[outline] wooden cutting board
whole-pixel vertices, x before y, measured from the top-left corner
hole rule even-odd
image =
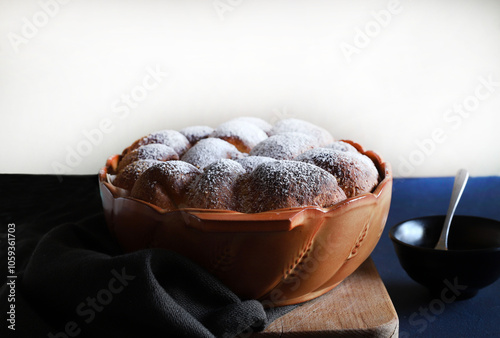
[[[398,337],[399,325],[397,314],[385,287],[371,258],[368,258],[357,270],[334,289],[322,296],[306,303],[274,321],[265,331],[250,336],[254,338],[281,337],[292,337],[296,338],[303,337],[361,337],[365,336],[374,337]]]

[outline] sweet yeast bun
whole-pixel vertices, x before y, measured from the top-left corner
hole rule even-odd
[[[163,144],[148,144],[139,147],[129,152],[123,157],[119,163],[117,170],[119,172],[129,164],[139,160],[154,160],[163,161],[178,160],[179,158],[178,154],[176,153],[174,149],[170,147]]]
[[[130,196],[134,198],[139,199],[158,206],[165,209],[176,209],[184,203],[187,188],[196,177],[201,175],[202,171],[194,166],[184,161],[172,160],[173,161],[163,162],[155,164],[145,171],[137,180],[132,189]]]
[[[221,124],[215,129],[211,135],[211,137],[222,139],[234,145],[240,152],[249,153],[253,147],[268,138],[267,134],[263,130],[253,123],[243,120],[232,120]]]
[[[191,145],[193,145],[199,141],[200,140],[209,137],[210,135],[214,130],[212,127],[208,126],[200,125],[196,125],[198,126],[191,126],[181,129],[179,132],[187,138]]]
[[[211,209],[238,210],[238,199],[236,195],[237,190],[236,187],[239,182],[240,176],[245,173],[245,169],[237,162],[229,159],[220,159],[205,167],[202,174],[197,177],[192,183],[189,188],[185,202],[187,207]]]
[[[328,148],[340,151],[348,151],[356,153],[358,153],[357,149],[355,147],[348,143],[343,141],[336,141],[332,143],[324,146],[322,147],[327,148]]]
[[[243,116],[244,117],[239,117],[228,121],[243,121],[251,123],[258,127],[262,130],[269,136],[272,128],[272,125],[264,120],[260,118],[255,117]]]
[[[155,205],[166,210],[174,210],[186,208],[232,210],[244,213],[256,213],[278,209],[311,206],[327,208],[345,199],[373,191],[381,179],[373,161],[348,142],[336,141],[328,131],[303,120],[289,119],[279,121],[273,126],[260,118],[240,117],[221,124],[215,128],[202,125],[187,127],[178,132],[169,129],[153,133],[136,141],[124,150],[116,165],[117,171],[110,171],[110,183],[125,190],[123,195]]]
[[[299,161],[312,164],[327,171],[336,177],[339,185],[345,193],[348,198],[372,191],[379,183],[379,174],[377,169],[369,157],[357,152],[347,151],[341,151],[329,148],[315,148],[303,153],[295,159]]]
[[[280,134],[271,136],[254,147],[249,154],[252,156],[263,156],[273,158],[277,160],[291,160],[302,153],[317,146],[317,142],[313,137],[303,133],[290,132]]]
[[[219,138],[206,138],[201,140],[186,152],[181,158],[181,160],[189,163],[201,169],[220,159],[236,159],[244,156],[235,146]]]
[[[241,212],[254,213],[277,209],[309,206],[328,207],[347,198],[341,188],[340,189],[334,176],[322,169],[314,165],[297,161],[283,160],[269,161],[258,165],[241,184],[239,197],[242,201]]]
[[[153,160],[138,160],[127,165],[118,173],[113,181],[114,185],[122,189],[131,190],[138,178],[148,169],[155,164],[162,163],[161,161]]]
[[[278,121],[273,127],[270,132],[271,135],[275,135],[285,133],[293,132],[302,133],[312,137],[316,140],[318,145],[321,146],[329,144],[335,141],[334,140],[333,136],[326,130],[309,122],[302,120],[294,118],[289,118]]]
[[[151,144],[163,144],[170,147],[180,156],[181,156],[190,148],[191,144],[185,136],[179,132],[175,130],[162,130],[150,134],[135,141],[129,148],[125,149],[123,155],[125,155],[129,152],[144,145]]]
[[[256,167],[263,163],[267,162],[276,161],[275,159],[269,157],[261,156],[248,156],[235,160],[240,164],[241,164],[246,171],[248,173],[252,172]]]

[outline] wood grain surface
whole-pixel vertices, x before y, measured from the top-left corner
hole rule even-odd
[[[284,337],[318,337],[398,337],[399,325],[397,314],[385,287],[371,258],[368,258],[357,270],[334,289],[322,296],[306,303],[274,321],[265,331],[252,335],[251,338]]]

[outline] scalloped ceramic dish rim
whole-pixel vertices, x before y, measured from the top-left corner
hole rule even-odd
[[[400,245],[413,249],[417,250],[421,250],[425,252],[448,252],[451,254],[481,253],[498,252],[500,251],[500,246],[496,247],[481,248],[475,249],[459,249],[437,250],[433,248],[426,247],[414,245],[404,242],[396,238],[394,234],[395,229],[407,222],[431,218],[444,217],[447,215],[427,215],[429,216],[424,216],[412,218],[398,223],[391,227],[388,234],[389,234],[390,239]],[[500,221],[494,219],[477,216],[467,215],[455,215],[454,217],[472,218],[485,220],[500,224]]]
[[[163,209],[153,204],[128,196],[129,192],[127,190],[116,187],[109,182],[108,175],[108,168],[113,167],[115,168],[121,155],[113,155],[109,157],[105,166],[99,172],[99,181],[101,190],[105,187],[115,200],[125,199],[130,200],[148,207],[155,211],[159,216],[165,216],[171,213],[180,212],[185,212],[205,221],[216,221],[222,223],[226,221],[248,223],[248,227],[226,229],[223,227],[212,226],[204,222],[198,224],[191,222],[185,225],[207,232],[226,232],[281,231],[288,231],[302,224],[302,222],[289,222],[283,223],[283,221],[289,221],[304,212],[312,212],[326,215],[335,211],[346,208],[348,205],[366,203],[373,199],[377,200],[385,188],[388,183],[392,181],[392,172],[390,164],[383,161],[381,157],[373,151],[364,151],[361,145],[349,140],[340,140],[352,145],[361,153],[369,157],[374,163],[379,173],[383,178],[372,192],[363,194],[349,198],[326,208],[322,208],[317,206],[312,206],[278,209],[256,213],[245,213],[229,210],[215,209],[183,208],[172,210]],[[265,229],[258,227],[252,227],[253,223],[268,222]]]

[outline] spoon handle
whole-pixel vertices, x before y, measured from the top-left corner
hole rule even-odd
[[[450,202],[444,224],[439,240],[434,249],[448,250],[448,238],[449,230],[453,216],[468,179],[469,175],[468,171],[464,169],[460,169],[457,173],[455,177],[452,194]]]

